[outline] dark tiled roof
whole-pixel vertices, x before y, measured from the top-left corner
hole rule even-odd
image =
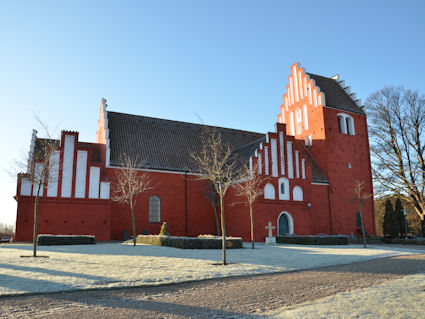
[[[339,85],[336,80],[329,78],[309,73],[307,73],[316,83],[320,88],[321,91],[325,93],[325,102],[326,106],[334,107],[335,108],[360,114],[365,114],[363,110],[359,107]]]
[[[133,158],[143,161],[146,166],[153,169],[197,172],[196,166],[191,159],[191,153],[199,152],[202,144],[202,137],[207,129],[215,128],[220,134],[224,144],[229,146],[233,155],[241,165],[248,162],[249,157],[254,155],[255,150],[259,148],[260,143],[265,142],[265,134],[218,127],[214,127],[191,123],[167,120],[107,111],[110,145],[110,164],[114,166],[121,166],[120,156],[126,154]],[[300,142],[300,147],[305,149],[306,154],[313,166],[313,182],[327,182],[328,180],[312,156]]]
[[[202,137],[206,129],[213,127],[191,123],[174,121],[127,114],[112,112],[108,112],[108,121],[110,144],[110,165],[120,165],[120,156],[126,154],[133,158],[136,158],[144,162],[144,164],[153,169],[160,169],[184,171],[196,171],[196,166],[192,162],[190,154],[195,153],[200,151],[202,143]],[[217,127],[216,129],[220,134],[224,144],[229,146],[232,151],[236,150],[243,146],[259,139],[264,138],[264,134],[239,130]]]

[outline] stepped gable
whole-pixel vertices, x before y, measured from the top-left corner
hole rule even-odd
[[[329,78],[322,76],[306,72],[316,83],[316,84],[325,95],[326,99],[326,106],[328,106],[343,110],[365,115],[365,113],[347,93],[335,79]]]
[[[264,134],[259,133],[219,127],[215,127],[198,124],[161,119],[134,115],[108,111],[108,123],[110,143],[110,165],[115,166],[120,166],[120,157],[124,154],[128,154],[130,157],[140,159],[148,168],[155,169],[197,172],[196,165],[192,162],[190,154],[201,150],[202,138],[206,128],[215,128],[219,132],[224,143],[230,146],[231,151],[235,151],[245,145],[264,138]]]

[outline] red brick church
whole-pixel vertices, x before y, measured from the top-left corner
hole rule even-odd
[[[255,241],[264,241],[266,234],[265,227],[270,220],[275,227],[274,234],[306,235],[333,234],[361,236],[358,209],[350,200],[355,180],[365,181],[367,192],[372,193],[372,181],[366,115],[361,102],[346,83],[337,76],[331,78],[308,73],[297,63],[292,66],[274,132],[260,133],[217,127],[223,141],[247,163],[258,163],[258,172],[268,178],[262,196],[254,203]],[[50,168],[56,179],[46,182],[41,189],[39,207],[38,234],[92,234],[99,240],[121,240],[125,231],[132,229],[129,206],[111,200],[112,183],[117,169],[122,169],[120,160],[123,153],[145,161],[154,188],[138,196],[135,208],[136,233],[158,234],[162,222],[167,221],[171,235],[188,236],[217,233],[213,208],[205,198],[205,183],[197,179],[196,170],[189,156],[201,146],[202,125],[108,111],[106,101],[102,99],[99,116],[96,143],[79,142],[79,132],[63,131],[52,156],[60,164]],[[18,178],[16,199],[18,203],[16,227],[16,241],[32,241],[32,236],[35,187],[23,173]],[[230,188],[225,198],[225,212],[227,235],[241,236],[246,240],[250,240],[249,208],[245,205],[233,205],[241,201]],[[373,200],[363,208],[363,220],[368,234],[375,235]],[[29,152],[30,157],[40,140],[34,131]]]

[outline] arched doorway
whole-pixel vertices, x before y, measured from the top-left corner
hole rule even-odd
[[[290,235],[294,234],[294,228],[292,216],[287,212],[283,212],[279,215],[278,220],[278,235],[281,236]]]

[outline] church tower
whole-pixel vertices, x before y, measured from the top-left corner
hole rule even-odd
[[[278,118],[278,122],[287,124],[287,134],[303,141],[329,180],[329,204],[332,227],[332,233],[336,234],[341,233],[359,235],[360,218],[357,207],[351,200],[353,196],[351,191],[356,181],[361,181],[365,183],[365,191],[370,194],[373,192],[366,115],[360,99],[356,99],[356,94],[351,92],[351,88],[337,75],[331,78],[308,73],[296,62],[291,68],[291,71]],[[371,199],[363,209],[363,217],[366,231],[370,234],[375,234],[373,200]]]

